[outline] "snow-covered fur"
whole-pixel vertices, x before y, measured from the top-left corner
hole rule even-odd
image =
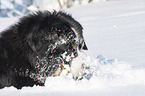
[[[20,19],[17,23],[1,33],[0,36],[0,88],[2,88],[12,86],[17,87],[15,88],[20,89],[24,86],[30,86],[37,85],[44,86],[45,81],[48,76],[52,76],[59,75],[64,66],[62,65],[67,64],[71,65],[72,60],[78,56],[78,51],[85,50],[87,50],[87,47],[84,41],[82,33],[82,26],[69,15],[65,13],[60,11],[58,12],[55,11],[51,13],[52,12],[46,11],[39,11],[28,15],[21,18]]]

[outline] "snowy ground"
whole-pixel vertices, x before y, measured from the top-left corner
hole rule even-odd
[[[3,96],[144,96],[145,94],[145,54],[145,0],[108,0],[110,1],[93,4],[73,7],[72,9],[66,10],[69,12],[83,25],[84,29],[84,36],[88,46],[89,50],[86,54],[86,58],[85,62],[91,66],[92,66],[92,70],[95,74],[89,80],[75,81],[63,75],[54,78],[50,77],[47,80],[45,87],[34,86],[33,88],[28,87],[24,87],[22,90],[18,90],[12,87],[0,90],[0,95]],[[9,18],[11,19],[5,18],[6,19],[0,18],[0,30],[4,29],[15,21],[18,19],[16,18]]]

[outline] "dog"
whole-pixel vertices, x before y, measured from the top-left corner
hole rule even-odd
[[[0,33],[0,88],[8,87],[13,86],[18,89],[20,89],[24,86],[28,86],[32,87],[35,85],[44,86],[46,78],[50,76],[55,76],[59,75],[64,68],[64,64],[67,65],[71,66],[71,61],[78,56],[78,52],[82,50],[88,50],[88,49],[84,40],[83,33],[83,29],[80,23],[73,18],[72,17],[72,16],[64,12],[60,11],[56,12],[56,11],[51,12],[47,11],[36,11],[38,12],[31,13],[23,17],[21,17],[17,23],[11,26],[7,29]]]

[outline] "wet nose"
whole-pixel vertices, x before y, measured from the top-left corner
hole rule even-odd
[[[79,45],[79,49],[81,50],[81,49],[85,50],[89,50],[88,49],[85,42],[83,42],[83,43]]]
[[[85,42],[84,43],[82,49],[87,50],[88,50],[88,49]]]

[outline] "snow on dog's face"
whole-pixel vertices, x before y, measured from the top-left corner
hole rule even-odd
[[[74,58],[78,57],[78,52],[82,50],[87,50],[87,47],[84,41],[82,33],[82,26],[69,15],[66,14],[62,12],[55,13],[54,11],[53,17],[49,17],[44,19],[46,20],[44,22],[42,18],[42,23],[40,27],[39,25],[39,33],[29,34],[32,36],[32,40],[31,40],[33,43],[30,42],[31,46],[32,46],[32,50],[36,51],[36,57],[35,61],[37,72],[35,73],[31,73],[31,78],[34,78],[41,82],[45,81],[46,77],[50,76],[54,76],[59,75],[64,68],[64,65],[67,64],[71,67],[71,62],[73,62]],[[73,70],[73,75],[75,75]],[[42,13],[38,13],[36,14],[40,14]],[[49,22],[48,20],[49,18]]]

